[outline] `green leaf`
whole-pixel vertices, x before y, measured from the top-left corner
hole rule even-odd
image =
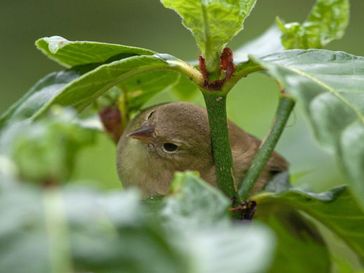
[[[45,37],[36,41],[37,48],[43,52],[46,56],[64,66],[68,68],[90,64],[100,64],[137,55],[152,55],[156,52],[146,49],[122,45],[87,41],[71,41],[59,36],[54,36],[50,37]]]
[[[115,85],[121,86],[127,100],[128,107],[131,112],[139,110],[151,97],[160,92],[176,85],[196,89],[196,85],[190,80],[200,81],[200,73],[190,65],[169,55],[163,54],[152,56],[135,56],[99,66],[91,64],[67,70],[49,74],[34,85],[25,95],[0,117],[0,130],[10,121],[20,120],[30,118],[34,118],[44,113],[52,106],[57,104],[74,107],[78,110],[82,110],[87,106],[95,102],[95,100],[107,92]]]
[[[193,67],[181,61],[170,56],[159,55],[153,56],[136,56],[124,59],[100,66],[68,84],[46,103],[35,115],[35,117],[45,113],[52,105],[71,106],[80,111],[89,105],[115,85],[122,85],[127,91],[129,83],[132,89],[141,84],[150,87],[140,90],[133,90],[130,94],[133,98],[135,103],[133,107],[138,107],[148,99],[149,97],[166,88],[168,84],[174,84],[177,76],[170,72],[194,73],[198,76],[200,75]],[[156,78],[162,81],[156,85]],[[143,96],[141,101],[136,100],[141,98]]]
[[[311,50],[305,51],[294,50],[275,54],[260,58],[253,59],[258,63],[274,78],[279,82],[280,86],[292,94],[303,106],[316,137],[322,145],[335,154],[348,176],[353,193],[364,208],[364,112],[364,58],[355,56],[342,52],[336,52],[325,50]]]
[[[163,72],[159,71],[154,71],[148,72],[142,74],[136,75],[124,81],[118,85],[123,91],[125,95],[124,98],[126,101],[125,103],[129,112],[133,112],[137,111],[150,99],[156,94],[165,90],[172,86],[177,82],[180,75],[173,71],[167,71]]]
[[[317,0],[307,19],[303,24],[296,23],[291,23],[285,24],[277,17],[277,23],[283,34],[281,38],[283,44],[286,49],[297,49],[320,48],[325,46],[332,41],[338,39],[342,38],[349,21],[349,0]]]
[[[198,86],[195,84],[183,74],[179,74],[178,78],[174,85],[172,87],[171,85],[172,91],[177,97],[178,98],[182,100],[192,100],[199,91]]]
[[[66,70],[64,71],[55,72],[49,74],[40,80],[20,99],[5,112],[1,115],[0,120],[0,131],[7,123],[28,118],[32,116],[36,112],[53,97],[58,94],[60,90],[69,83],[74,80],[80,77],[83,74],[77,70]]]
[[[328,248],[315,225],[308,219],[304,217],[293,207],[273,201],[265,203],[266,196],[276,196],[280,194],[285,194],[293,189],[289,182],[289,172],[284,172],[275,176],[268,184],[265,188],[265,192],[271,192],[266,195],[262,194],[262,199],[259,195],[255,198],[262,202],[258,204],[255,219],[261,221],[269,226],[275,233],[277,240],[277,246],[272,266],[269,271],[271,273],[286,273],[295,272],[299,273],[314,272],[329,272],[331,267],[330,257]],[[316,256],[307,263],[306,257],[312,255],[314,252]]]
[[[175,10],[182,18],[184,26],[191,31],[202,54],[206,60],[208,71],[216,71],[216,68],[219,64],[219,57],[222,50],[229,41],[238,33],[243,29],[243,25],[246,18],[249,15],[255,4],[256,0],[211,0],[207,1],[201,0],[161,0],[162,4],[167,8]]]
[[[277,204],[272,202],[265,204],[259,204],[257,210],[255,218],[260,221],[268,225],[275,233],[277,240],[277,246],[272,266],[268,272],[273,273],[289,273],[293,272],[297,273],[316,272],[330,272],[331,265],[328,249],[322,238],[321,238],[317,229],[309,220],[301,216],[299,212],[285,205]],[[314,255],[308,263],[306,257],[311,257],[314,252]]]
[[[271,193],[264,193],[253,198],[258,202],[258,209],[261,204],[263,208],[279,204],[285,207],[295,208],[304,212],[324,225],[347,243],[360,258],[364,258],[364,232],[362,227],[364,226],[364,214],[349,191],[345,186],[343,186],[332,189],[331,191],[320,193],[311,193],[296,189],[292,189],[286,192],[277,194]]]

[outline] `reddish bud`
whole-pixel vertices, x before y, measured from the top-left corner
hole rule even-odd
[[[99,114],[100,119],[106,132],[111,136],[115,143],[117,143],[122,134],[122,122],[121,113],[117,106],[111,106],[104,108]]]
[[[205,81],[208,81],[208,72],[206,66],[205,59],[201,56],[199,56],[199,68],[202,75]]]
[[[224,48],[224,49],[220,57],[220,67],[221,69],[226,71],[225,78],[226,79],[230,79],[235,70],[235,67],[233,61],[233,53],[231,49],[229,48]]]

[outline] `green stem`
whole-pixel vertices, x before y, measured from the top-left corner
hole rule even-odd
[[[254,73],[255,72],[262,71],[263,69],[261,66],[251,61],[246,62],[242,63],[236,65],[235,69],[236,69],[231,79],[228,80],[223,86],[221,92],[225,93],[229,92],[237,83],[239,81],[244,77],[246,77],[250,74]]]
[[[295,102],[293,98],[283,93],[282,93],[279,99],[279,102],[273,126],[267,137],[256,154],[247,173],[244,178],[242,182],[241,187],[239,190],[239,194],[242,200],[246,200],[249,196],[250,193],[262,171],[270,158],[281,135],[289,118],[290,114],[294,108]]]
[[[238,202],[238,195],[235,187],[233,175],[233,160],[230,145],[226,109],[226,95],[221,95],[211,92],[203,92],[208,114],[211,138],[213,156],[216,168],[217,186],[229,197]]]

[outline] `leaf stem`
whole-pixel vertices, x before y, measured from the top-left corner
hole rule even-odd
[[[228,81],[226,81],[221,91],[226,94],[230,90],[236,85],[239,80],[255,72],[263,71],[264,70],[261,65],[257,64],[252,61],[248,61],[246,62],[240,63],[236,65],[234,74],[232,76]]]
[[[234,201],[238,201],[238,195],[235,187],[233,175],[233,160],[230,145],[226,109],[226,95],[220,95],[213,92],[203,92],[204,97],[208,114],[211,138],[213,157],[215,162],[216,170],[217,184],[220,190],[221,190],[230,198]]]
[[[281,135],[284,129],[295,104],[295,100],[290,96],[281,92],[274,122],[272,128],[269,133],[266,139],[262,143],[260,148],[256,154],[242,182],[239,192],[240,197],[243,201],[247,199],[259,176],[270,158]]]

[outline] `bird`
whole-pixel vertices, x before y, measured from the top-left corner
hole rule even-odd
[[[181,172],[189,170],[198,172],[203,180],[213,186],[217,186],[214,160],[211,144],[208,116],[206,109],[191,103],[183,102],[174,102],[153,106],[141,111],[135,118],[131,120],[118,141],[116,153],[117,171],[124,188],[133,186],[139,188],[144,197],[162,196],[167,194],[175,172]],[[238,187],[250,165],[250,164],[262,141],[240,128],[228,119],[228,128],[233,160],[233,174],[236,188]],[[275,175],[288,170],[288,162],[274,151],[253,189],[253,193],[261,191],[269,180]]]

